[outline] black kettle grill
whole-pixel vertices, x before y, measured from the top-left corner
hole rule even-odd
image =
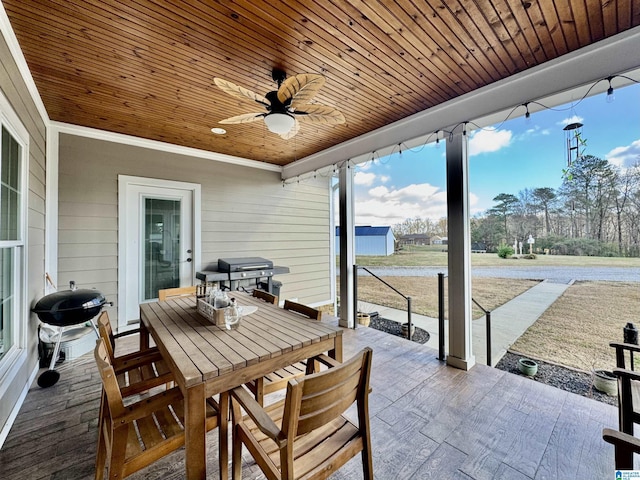
[[[109,304],[98,290],[90,289],[75,289],[75,282],[70,282],[71,289],[57,292],[47,295],[39,300],[32,310],[43,323],[58,327],[59,331],[49,369],[40,375],[37,382],[40,387],[44,388],[52,386],[59,380],[60,374],[54,368],[58,355],[63,331],[67,327],[87,322],[99,314],[103,306]],[[94,323],[90,322],[97,336],[99,336],[98,331]]]

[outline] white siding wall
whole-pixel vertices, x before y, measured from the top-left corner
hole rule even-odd
[[[0,37],[0,87],[29,133],[29,168],[28,181],[29,185],[28,198],[28,242],[26,250],[28,263],[26,267],[27,283],[26,295],[29,309],[44,295],[44,246],[45,186],[45,143],[46,135],[45,126],[31,98],[2,35]],[[0,431],[4,427],[10,414],[23,390],[27,385],[31,373],[36,367],[38,361],[37,346],[37,331],[38,321],[35,315],[29,314],[22,320],[26,325],[26,333],[27,361],[19,366],[17,372],[13,371],[11,377],[0,379]]]
[[[202,184],[202,267],[222,257],[245,256],[262,256],[291,269],[291,274],[274,277],[283,283],[281,298],[296,298],[307,303],[330,301],[330,264],[329,251],[330,239],[329,190],[326,178],[283,187],[278,173],[70,135],[63,133],[60,137],[59,175],[59,284],[64,285],[74,279],[81,288],[97,287],[109,300],[117,302],[117,197],[118,174],[157,178]],[[116,318],[116,309],[110,309],[110,317]]]

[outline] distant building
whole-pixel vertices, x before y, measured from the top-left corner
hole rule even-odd
[[[355,255],[384,255],[388,256],[394,254],[394,248],[395,238],[390,226],[355,226]],[[336,229],[336,254],[340,254],[339,235],[339,225]]]
[[[432,236],[431,243],[433,245],[447,245],[448,243],[448,237],[446,237],[434,236],[433,238]]]
[[[431,239],[429,235],[423,234],[405,234],[407,235],[402,235],[398,237],[398,242],[400,246],[411,245],[431,245]]]

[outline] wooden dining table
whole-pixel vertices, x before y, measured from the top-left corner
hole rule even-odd
[[[197,312],[195,297],[181,298],[160,302],[140,304],[140,316],[144,333],[140,345],[148,344],[148,334],[152,337],[172,371],[185,398],[185,451],[186,479],[206,479],[206,399],[220,393],[220,408],[224,419],[228,411],[228,391],[286,366],[322,353],[327,353],[336,360],[342,361],[342,331],[340,327],[324,322],[313,321],[274,305],[266,303],[243,292],[232,292],[240,306],[256,306],[258,311],[242,317],[238,328],[231,330],[217,326]],[[219,449],[220,479],[228,479],[228,449]],[[226,440],[228,431],[228,422],[222,420],[219,433]]]

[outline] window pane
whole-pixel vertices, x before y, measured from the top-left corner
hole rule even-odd
[[[145,198],[145,219],[143,235],[144,241],[143,277],[142,282],[143,292],[141,300],[150,300],[158,297],[158,290],[180,286],[179,266],[180,236],[180,201],[151,198]]]
[[[4,126],[2,129],[2,155],[0,167],[0,240],[20,240],[20,234],[20,179],[19,171],[20,169],[20,147],[16,140],[11,136]]]
[[[14,268],[13,254],[14,248],[4,248],[0,250],[0,360],[13,345],[12,320],[14,313],[14,305],[15,289],[13,272]]]

